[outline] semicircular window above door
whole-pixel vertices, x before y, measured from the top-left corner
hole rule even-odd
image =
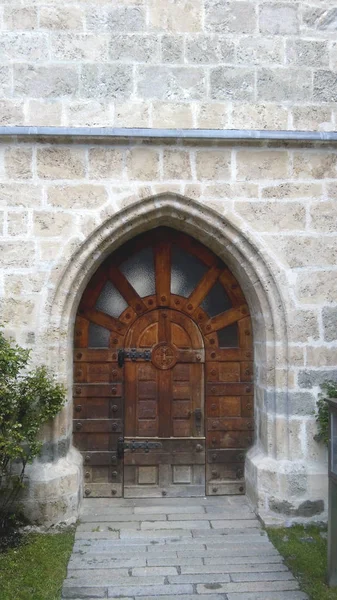
[[[164,226],[138,236],[125,244],[103,262],[90,281],[82,297],[77,314],[75,332],[75,372],[74,437],[75,445],[85,454],[87,495],[123,495],[123,489],[136,494],[178,494],[178,489],[205,492],[202,471],[206,471],[206,490],[208,494],[243,493],[245,488],[243,475],[245,451],[253,441],[253,403],[252,332],[248,306],[238,282],[223,262],[209,250],[191,237]],[[127,467],[123,465],[124,448],[117,448],[125,432],[136,440],[143,435],[149,438],[185,438],[181,451],[191,462],[178,465],[167,456],[167,447],[157,452],[158,464],[137,454],[134,447]],[[198,456],[191,454],[196,432],[200,434]],[[192,347],[190,333],[195,330],[203,341]],[[138,399],[133,406],[130,397],[124,402],[125,387]],[[124,423],[124,406],[133,422]],[[166,465],[165,469],[159,465],[161,455]],[[174,446],[173,454],[177,457],[180,451]],[[186,451],[188,435],[192,444]],[[163,410],[169,412],[162,423]],[[150,453],[154,458],[156,445]],[[167,476],[166,489],[162,479]],[[198,392],[189,393],[193,386]],[[196,419],[201,419],[200,428]]]

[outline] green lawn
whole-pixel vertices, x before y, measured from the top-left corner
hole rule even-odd
[[[63,581],[66,575],[66,568],[74,542],[74,530],[56,534],[29,534],[21,546],[0,554],[0,600],[59,600]]]
[[[327,560],[327,549],[326,530],[315,526],[298,526],[300,525],[289,528],[275,529],[268,528],[267,531],[271,540],[279,551],[284,557],[286,563],[295,575],[299,578],[301,585],[301,589],[307,593],[312,600],[337,600],[337,589],[329,589],[326,584]]]

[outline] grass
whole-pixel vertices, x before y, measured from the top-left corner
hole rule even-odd
[[[0,553],[0,600],[59,600],[61,596],[61,589],[66,573],[66,568],[72,549],[74,541],[74,531],[70,530],[62,533],[52,534],[30,534],[25,536],[23,544],[17,548],[13,548],[4,553]]]
[[[267,530],[270,539],[285,559],[286,563],[294,574],[300,580],[301,589],[307,593],[312,600],[337,600],[337,589],[331,589],[326,585],[327,561],[327,548],[326,529],[316,526],[302,526],[298,525],[290,528],[273,529],[269,528]]]

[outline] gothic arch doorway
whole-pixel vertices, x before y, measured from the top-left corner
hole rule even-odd
[[[253,442],[253,360],[251,320],[245,298],[234,276],[219,258],[192,237],[165,227],[160,227],[132,239],[106,259],[91,279],[81,299],[76,318],[74,364],[74,445],[82,452],[84,460],[85,494],[90,497],[105,496],[145,497],[237,494],[245,492],[244,473],[245,452]]]

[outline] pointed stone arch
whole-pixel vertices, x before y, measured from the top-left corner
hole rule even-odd
[[[69,394],[69,405],[55,422],[50,433],[50,442],[59,447],[61,437],[71,440],[72,355],[74,319],[81,296],[92,275],[104,259],[125,242],[138,234],[161,225],[165,225],[189,234],[208,247],[226,263],[237,279],[244,293],[252,315],[255,359],[256,411],[256,441],[247,458],[246,469],[247,489],[256,506],[263,507],[268,501],[268,497],[279,495],[279,480],[271,482],[279,464],[289,461],[289,427],[281,429],[277,426],[277,394],[280,390],[280,380],[283,393],[287,399],[288,367],[287,307],[292,303],[285,296],[287,287],[282,285],[283,273],[258,239],[252,239],[251,235],[242,231],[226,217],[192,199],[174,193],[164,193],[143,199],[128,206],[108,219],[95,230],[74,253],[57,279],[51,299],[48,318],[49,360],[66,386]],[[267,472],[269,484],[265,487],[262,481]],[[77,472],[76,481],[80,481],[81,477]],[[65,448],[68,444],[61,439]]]

